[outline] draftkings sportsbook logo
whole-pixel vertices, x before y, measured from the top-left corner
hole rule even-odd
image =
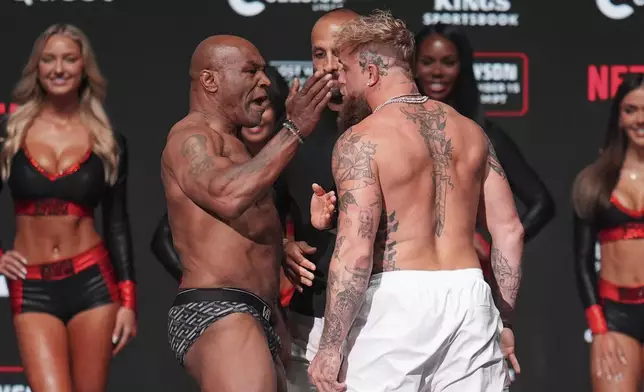
[[[634,7],[627,3],[631,3],[635,6],[639,7],[644,5],[644,0],[631,0],[626,3],[622,2],[621,4],[615,4],[615,0],[596,0],[596,4],[601,13],[607,17],[611,19],[618,20],[625,19],[631,16],[635,11]],[[621,1],[617,1],[618,3]]]
[[[251,17],[258,15],[266,9],[267,4],[271,6],[275,4],[310,4],[312,11],[317,11],[326,12],[338,8],[342,8],[344,4],[344,0],[262,0],[228,0],[230,7],[237,13],[242,16]]]
[[[433,10],[422,15],[424,25],[432,25],[440,23],[453,25],[476,26],[519,26],[519,14],[511,12],[511,0],[433,0],[434,4]]]
[[[475,52],[474,73],[479,87],[481,103],[489,116],[524,116],[528,110],[528,61],[527,56],[521,53],[509,53]],[[301,86],[305,83],[307,79],[313,75],[314,69],[311,61],[269,61],[270,65],[276,68],[281,75],[290,85],[295,78],[299,79]]]

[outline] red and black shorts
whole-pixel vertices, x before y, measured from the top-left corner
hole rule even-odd
[[[27,277],[23,280],[9,280],[9,288],[12,310],[14,315],[28,312],[38,312],[51,314],[66,323],[79,313],[89,309],[119,301],[119,290],[108,252],[102,242],[98,245],[71,258],[38,265],[27,266]]]
[[[621,287],[600,278],[598,283],[603,312],[608,330],[622,333],[635,339],[644,345],[644,286],[634,287]]]

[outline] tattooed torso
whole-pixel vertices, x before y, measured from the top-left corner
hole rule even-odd
[[[281,237],[281,226],[270,189],[235,220],[227,220],[210,213],[186,196],[169,170],[163,168],[162,173],[174,243],[184,268],[182,287],[218,287],[223,286],[247,289],[269,300],[276,298],[279,288],[279,268],[282,254]],[[187,134],[177,135],[181,155],[189,163],[188,176],[199,178],[206,175],[214,166],[214,154],[206,150],[206,139],[213,132],[204,126],[204,131],[193,135]],[[221,138],[221,150],[217,152],[220,167],[221,157],[228,161],[230,165],[239,164],[249,161],[250,157],[243,144],[233,136],[228,135],[212,134]]]
[[[378,177],[383,197],[382,211],[377,220],[360,213],[352,223],[358,232],[370,222],[377,221],[378,228],[374,241],[374,273],[410,269],[468,268],[478,266],[472,243],[481,185],[489,147],[484,134],[471,122],[467,123],[450,108],[439,103],[431,101],[424,105],[407,104],[391,107],[388,112],[389,119],[379,119],[373,126],[380,131],[371,133],[368,139],[355,130],[348,131],[341,161],[345,177],[371,176],[367,164],[371,155],[365,153],[375,144],[378,151]],[[362,208],[350,191],[341,195],[339,210],[350,208]],[[502,173],[492,149],[490,168]]]

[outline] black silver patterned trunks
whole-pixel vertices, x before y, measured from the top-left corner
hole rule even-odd
[[[271,307],[259,297],[245,290],[228,288],[217,288],[215,289],[184,289],[178,293],[168,315],[168,334],[169,342],[179,364],[184,365],[185,356],[190,348],[207,328],[215,322],[231,314],[238,313],[247,313],[256,318],[261,324],[267,338],[269,348],[274,358],[278,356],[280,348],[280,339],[273,327],[275,325]]]

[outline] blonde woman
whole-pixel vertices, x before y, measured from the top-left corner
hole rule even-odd
[[[27,379],[33,391],[103,391],[105,387],[110,359],[136,334],[135,295],[131,240],[126,199],[127,151],[124,137],[113,132],[102,105],[106,84],[100,72],[87,38],[78,28],[68,25],[53,25],[39,36],[14,93],[18,108],[8,119],[0,148],[0,170],[2,178],[10,187],[16,214],[16,233],[13,249],[0,251],[0,272],[8,278],[18,344]],[[102,205],[105,243],[95,229],[93,214],[98,204]]]

